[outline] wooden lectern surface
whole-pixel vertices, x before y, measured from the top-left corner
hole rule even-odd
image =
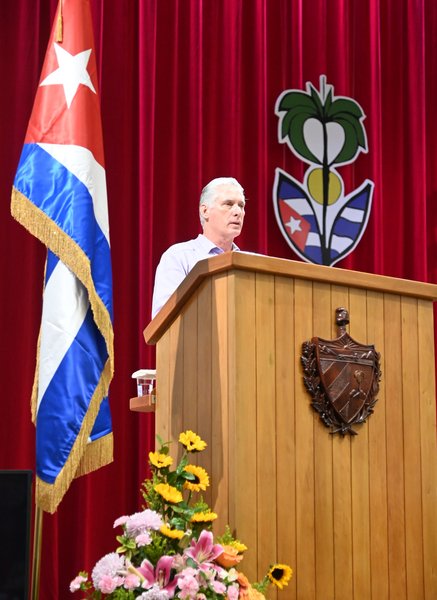
[[[252,580],[262,575],[273,560],[292,565],[295,575],[281,599],[350,600],[437,599],[437,467],[433,303],[437,296],[437,286],[234,252],[199,263],[144,332],[146,340],[157,344],[157,395],[156,430],[163,439],[175,439],[186,427],[195,430],[209,443],[209,452],[199,455],[199,461],[210,473],[212,485],[206,497],[219,514],[218,531],[228,523],[249,549],[242,566]],[[358,430],[358,436],[332,436],[311,407],[311,400],[304,387],[300,360],[302,343],[314,337],[336,338],[335,308],[345,306],[350,314],[349,334],[360,343],[373,344],[381,354],[382,382],[374,414]]]

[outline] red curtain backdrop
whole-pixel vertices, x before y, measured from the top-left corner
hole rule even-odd
[[[277,138],[278,120],[274,112],[275,101],[284,89],[303,88],[308,81],[318,88],[320,75],[325,74],[335,94],[354,98],[364,109],[369,152],[341,171],[348,193],[368,177],[376,183],[370,222],[358,248],[337,267],[437,283],[437,105],[437,1],[423,0],[92,0],[100,79],[114,279],[115,331],[115,374],[110,393],[115,439],[114,463],[73,483],[55,515],[44,515],[40,597],[45,600],[69,598],[68,584],[81,568],[90,569],[98,558],[115,548],[113,519],[137,510],[140,504],[139,486],[146,473],[147,452],[154,444],[153,417],[129,412],[129,398],[136,394],[131,372],[154,365],[154,348],[146,346],[141,333],[149,321],[154,271],[162,251],[171,244],[198,235],[198,196],[203,185],[214,176],[233,175],[244,185],[248,199],[245,229],[237,241],[242,249],[297,260],[282,237],[273,215],[272,192],[275,168],[280,167],[299,179],[305,168]],[[0,448],[0,469],[34,469],[34,431],[30,415],[30,399],[40,318],[45,248],[10,217],[10,194],[56,6],[56,0],[1,0],[0,5],[0,148],[2,332],[1,336],[2,400]]]

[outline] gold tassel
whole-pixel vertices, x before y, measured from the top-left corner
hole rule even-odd
[[[62,4],[62,0],[59,0],[59,7],[57,21],[56,28],[55,41],[59,43],[62,43],[63,39],[63,23]]]

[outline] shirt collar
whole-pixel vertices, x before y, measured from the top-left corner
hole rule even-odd
[[[219,254],[225,252],[217,246],[204,235],[203,234],[199,234],[197,239],[200,245],[204,248],[207,253],[212,254]],[[234,243],[232,243],[232,251],[239,251],[239,247]]]

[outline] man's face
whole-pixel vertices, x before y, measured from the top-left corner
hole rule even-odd
[[[205,235],[210,239],[216,243],[220,239],[233,241],[241,232],[243,224],[245,212],[245,200],[243,194],[239,191],[237,187],[231,184],[224,184],[216,187],[216,196],[215,201],[211,206],[201,205],[200,210],[205,222],[203,227]]]

